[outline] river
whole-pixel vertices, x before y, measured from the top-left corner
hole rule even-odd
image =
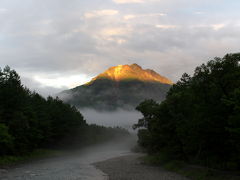
[[[57,157],[40,160],[35,161],[20,165],[9,169],[1,175],[0,179],[3,180],[65,180],[104,180],[108,178],[104,173],[97,169],[92,165],[93,163],[106,160],[115,157],[131,154],[130,148],[136,144],[136,138],[132,136],[126,139],[119,140],[119,142],[110,142],[93,146],[86,147],[78,151],[70,152],[69,155],[65,155],[61,157]]]

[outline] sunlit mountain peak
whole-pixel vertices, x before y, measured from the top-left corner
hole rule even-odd
[[[173,84],[172,81],[150,69],[144,69],[140,66],[138,64],[134,63],[135,64],[127,65],[119,65],[111,67],[107,70],[94,78],[88,83],[86,84],[90,84],[98,79],[109,79],[114,81],[133,80],[145,81],[152,82],[159,82],[165,84]]]

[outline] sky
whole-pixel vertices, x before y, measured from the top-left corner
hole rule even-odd
[[[20,0],[0,0],[0,68],[8,65],[20,74],[23,84],[45,96],[55,94],[65,89],[71,88],[89,81],[95,76],[112,66],[123,64],[137,63],[144,68],[150,68],[176,82],[184,72],[192,74],[195,67],[212,59],[217,56],[221,57],[228,53],[239,52],[240,32],[240,0],[234,0]]]

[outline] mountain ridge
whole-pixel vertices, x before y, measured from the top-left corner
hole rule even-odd
[[[172,81],[150,69],[142,69],[142,67],[136,64],[130,65],[120,65],[111,67],[91,80],[90,82],[62,92],[59,94],[59,98],[65,102],[75,106],[78,108],[87,108],[104,111],[113,111],[118,109],[133,110],[138,104],[146,99],[152,99],[156,101],[160,102],[165,99],[167,93],[172,84]]]
[[[172,85],[173,83],[172,81],[165,77],[155,72],[154,70],[150,69],[142,69],[142,67],[135,63],[134,64],[128,65],[121,65],[110,67],[110,68],[92,79],[90,82],[86,83],[86,85],[93,83],[95,80],[100,79],[105,79],[103,78],[109,79],[114,81],[129,80],[134,80],[160,82],[160,83]]]

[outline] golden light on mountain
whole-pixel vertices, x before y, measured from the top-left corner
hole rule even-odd
[[[80,86],[62,92],[59,96],[62,100],[79,108],[91,108],[102,111],[110,111],[119,109],[130,110],[134,110],[137,105],[146,99],[152,99],[158,102],[164,101],[168,91],[171,87],[172,81],[150,69],[144,69],[140,66],[136,64],[132,64],[130,65],[120,65],[111,67],[91,80],[90,82]]]
[[[120,65],[112,67],[111,67],[107,70],[94,78],[88,83],[86,84],[90,84],[93,82],[98,79],[108,79],[116,81],[129,80],[138,80],[142,81],[159,82],[164,84],[168,84],[172,85],[173,83],[172,81],[163,76],[162,76],[154,71],[149,69],[142,69],[142,67],[136,64],[131,64],[133,65]]]

